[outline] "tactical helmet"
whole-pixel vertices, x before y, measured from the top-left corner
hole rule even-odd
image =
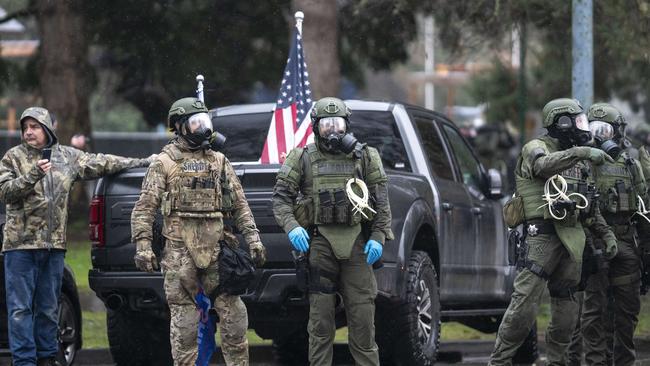
[[[21,128],[23,127],[23,123],[25,119],[29,118],[33,118],[43,126],[49,139],[49,146],[57,142],[57,138],[54,132],[53,123],[51,113],[47,109],[40,107],[30,107],[25,110],[22,114],[20,118]]]
[[[326,117],[342,117],[348,119],[351,114],[350,110],[344,102],[340,99],[333,97],[326,97],[317,101],[313,107],[310,115],[313,123],[315,123],[318,119]]]
[[[174,131],[177,127],[175,125],[177,121],[183,117],[189,116],[198,113],[207,113],[209,112],[207,108],[203,102],[197,98],[193,97],[186,97],[178,100],[174,102],[170,108],[168,115],[168,123],[170,130]]]
[[[543,108],[542,115],[543,121],[542,125],[546,128],[551,126],[555,121],[558,116],[565,114],[570,114],[572,115],[582,113],[585,111],[578,100],[569,98],[560,98],[552,100],[546,104]]]
[[[591,105],[588,111],[588,117],[589,121],[595,121],[595,120],[607,122],[611,124],[627,124],[623,116],[617,108],[610,104],[606,103],[596,103]]]

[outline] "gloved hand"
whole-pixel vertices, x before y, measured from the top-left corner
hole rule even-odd
[[[151,272],[159,268],[158,264],[157,259],[151,247],[151,242],[145,240],[136,242],[136,254],[134,257],[135,265],[140,271]]]
[[[257,267],[259,267],[263,266],[266,260],[266,250],[265,248],[261,242],[256,242],[249,244],[249,248],[252,261],[253,260]]]
[[[610,156],[604,151],[600,149],[596,148],[588,148],[590,149],[588,159],[592,161],[595,164],[600,165],[604,163],[606,161],[610,163],[614,163],[614,159]]]
[[[288,234],[290,240],[294,249],[300,252],[307,252],[309,249],[309,236],[306,230],[300,226],[291,230]]]
[[[370,266],[382,257],[383,249],[383,245],[378,242],[374,240],[368,240],[365,247],[364,252],[367,256],[367,262]]]
[[[607,240],[606,242],[606,246],[604,254],[605,259],[610,260],[614,258],[616,256],[617,252],[617,241],[615,240]]]

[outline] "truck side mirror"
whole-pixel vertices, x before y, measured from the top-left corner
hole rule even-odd
[[[498,199],[503,197],[502,186],[502,179],[501,175],[499,171],[495,169],[488,169],[488,191],[487,193],[490,198]]]

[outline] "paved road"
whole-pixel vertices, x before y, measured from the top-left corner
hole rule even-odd
[[[486,365],[493,345],[493,341],[463,341],[461,342],[449,341],[441,343],[441,348],[440,359],[437,365]],[[90,350],[82,350],[76,359],[75,366],[114,366],[108,349],[94,349]],[[255,346],[251,348],[251,366],[280,366],[272,361],[272,354],[270,346]],[[646,340],[637,340],[638,358],[636,365],[645,365],[650,366],[650,341]],[[354,365],[347,350],[347,345],[341,344],[335,345],[335,358],[339,360],[334,365],[343,366]],[[9,365],[9,360],[5,357],[0,357],[0,366]],[[544,358],[541,358],[536,364],[537,366],[545,365]],[[540,348],[543,355],[544,343],[540,341]],[[223,361],[221,360],[213,365],[223,365]]]

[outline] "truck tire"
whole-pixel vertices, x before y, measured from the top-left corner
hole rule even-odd
[[[115,311],[107,310],[107,329],[110,351],[116,366],[123,366],[172,365],[171,350],[169,339],[169,328],[167,323],[163,321],[144,314],[136,314],[125,310]]]
[[[526,338],[513,357],[512,361],[514,365],[530,365],[534,364],[538,357],[537,336],[537,326],[536,321],[531,330]]]
[[[390,319],[391,325],[382,324],[377,326],[378,334],[376,338],[379,343],[380,356],[383,360],[392,359],[397,365],[422,366],[432,365],[436,362],[440,339],[441,312],[438,281],[436,271],[428,255],[422,251],[413,251],[409,260],[407,276],[405,297],[398,304],[379,310],[380,314],[390,308],[391,315],[383,317],[383,321]]]
[[[59,301],[58,339],[59,349],[57,357],[57,361],[63,365],[72,365],[81,344],[80,334],[81,330],[80,317],[80,309],[76,308],[75,303],[72,299],[72,296],[65,291],[62,291]]]
[[[308,347],[309,337],[306,328],[304,329],[300,329],[277,338],[274,338],[272,344],[272,348],[275,361],[280,365],[295,366],[309,365],[308,356]]]

